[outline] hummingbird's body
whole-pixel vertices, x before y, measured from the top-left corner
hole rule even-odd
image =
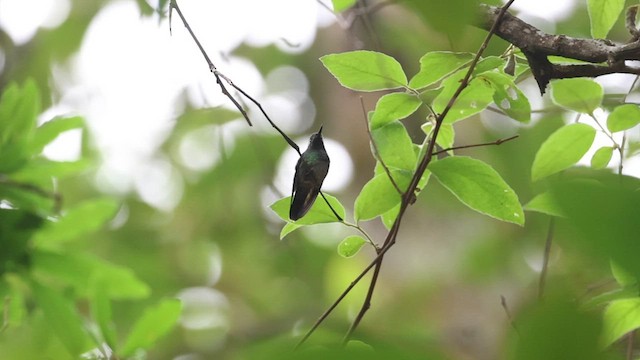
[[[292,193],[292,199],[290,209],[290,219],[295,221],[304,216],[309,210],[313,204],[319,193],[323,182],[328,172],[330,161],[325,149],[321,133],[322,126],[319,131],[311,136],[309,145],[307,149],[300,157],[296,165]]]

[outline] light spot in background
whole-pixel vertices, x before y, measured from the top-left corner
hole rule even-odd
[[[48,159],[56,161],[76,161],[80,159],[81,153],[82,133],[82,129],[73,129],[62,133],[54,140],[44,147],[43,153]]]
[[[4,69],[6,62],[6,56],[4,52],[0,48],[0,73],[4,71]]]
[[[29,41],[35,34],[40,27],[49,28],[55,28],[65,21],[70,11],[70,4],[69,0],[0,0],[0,25],[9,35],[17,45],[21,45]]]
[[[135,188],[142,200],[152,206],[164,211],[171,211],[179,202],[182,196],[183,190],[183,182],[179,172],[166,160],[162,159],[150,159],[140,166],[140,168],[135,172],[134,177]]]
[[[178,152],[178,159],[182,165],[191,170],[196,171],[203,171],[210,168],[221,159],[220,139],[221,133],[219,126],[213,125],[208,125],[192,131],[183,136],[180,142]]]
[[[516,12],[519,17],[528,15],[533,16],[553,22],[563,20],[570,16],[573,12],[577,4],[575,0],[528,0],[524,1],[515,1],[509,10]]]
[[[349,154],[345,147],[338,142],[324,137],[324,144],[331,161],[329,171],[322,187],[323,191],[330,192],[337,192],[345,188],[351,182],[353,175],[353,163]],[[298,154],[294,150],[289,148],[285,151],[281,157],[277,167],[277,171],[274,180],[274,186],[278,191],[286,196],[290,196],[295,170],[295,166],[299,158]],[[294,140],[301,146],[301,151],[305,151],[308,144],[308,138]],[[327,134],[327,129],[323,129],[323,133]]]
[[[605,146],[614,146],[611,140],[588,114],[580,115],[579,122],[590,125],[596,129],[596,135],[591,147],[577,163],[579,165],[590,167],[592,157],[599,148]],[[610,113],[599,108],[594,111],[594,115],[601,125],[606,129],[606,120],[609,114]],[[607,167],[612,169],[617,168],[620,160],[618,151],[614,151],[611,159]],[[623,133],[619,132],[612,135],[614,140],[621,145]],[[572,123],[576,116],[571,115],[569,123]]]
[[[183,307],[182,315],[180,319],[180,323],[186,333],[184,339],[193,350],[205,352],[212,352],[224,345],[230,327],[229,312],[229,304],[225,295],[221,292],[212,288],[202,287],[193,287],[184,289],[176,296],[182,301]]]

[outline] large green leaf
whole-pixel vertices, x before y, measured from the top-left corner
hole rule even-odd
[[[356,221],[363,220],[370,220],[391,210],[401,202],[401,196],[391,182],[387,174],[384,172],[375,176],[365,185],[356,199],[354,206],[354,217]],[[405,170],[391,170],[391,175],[402,192],[406,191],[412,177],[412,172]]]
[[[344,87],[359,91],[374,91],[404,87],[407,85],[407,78],[400,64],[393,58],[384,54],[372,51],[359,50],[343,53],[326,55],[320,58],[324,65]]]
[[[372,136],[378,150],[378,154],[381,159],[388,167],[409,170],[413,170],[416,162],[416,155],[413,149],[413,144],[406,129],[402,123],[398,122],[394,122],[372,131]]]
[[[421,100],[415,96],[407,93],[392,93],[382,96],[377,102],[375,110],[371,118],[370,125],[371,129],[376,129],[384,126],[394,121],[408,117],[416,111],[421,104]]]
[[[487,106],[493,102],[494,89],[488,82],[481,79],[472,79],[466,88],[461,92],[453,106],[448,113],[444,120],[448,124],[467,118],[484,110]],[[460,81],[464,78],[467,70],[462,70],[447,78],[443,83],[443,89],[436,97],[433,102],[433,110],[441,114],[460,85]]]
[[[611,302],[604,312],[604,322],[603,341],[605,345],[609,345],[619,339],[630,331],[640,328],[640,298],[636,298],[615,300]]]
[[[601,85],[591,79],[577,78],[565,79],[551,81],[551,98],[556,104],[567,109],[582,113],[590,114],[601,105],[604,93]]]
[[[525,220],[523,211],[516,194],[494,169],[482,161],[468,157],[452,156],[429,164],[429,169],[442,185],[455,195],[461,202],[476,211],[503,221],[511,222],[523,226]]]
[[[182,310],[182,303],[177,299],[169,299],[164,301],[153,307],[147,308],[141,318],[136,322],[123,347],[121,357],[130,357],[137,349],[147,349],[151,346],[161,337],[167,334],[174,326],[178,320]]]
[[[625,0],[587,0],[589,17],[591,26],[591,34],[593,38],[605,38],[615,23],[624,7],[625,4]]]
[[[46,224],[40,232],[35,236],[34,241],[43,246],[55,245],[64,242],[74,240],[80,236],[97,230],[100,228],[115,215],[120,205],[118,201],[112,198],[105,198],[107,197],[86,201],[76,206],[69,211],[57,221],[51,221]]]
[[[307,214],[293,223],[300,225],[309,225],[323,223],[330,223],[339,221],[331,210],[331,209],[319,194],[318,197]],[[289,214],[291,197],[285,197],[271,204],[270,207],[280,218],[288,222],[292,222],[289,218]],[[330,202],[331,206],[341,218],[345,219],[345,209],[338,199],[330,195],[325,194],[326,198]]]
[[[597,133],[594,128],[585,124],[576,123],[562,127],[549,136],[549,138],[542,144],[535,157],[532,167],[532,180],[535,181],[553,174],[568,168],[578,162],[590,148]]]
[[[608,129],[612,132],[617,132],[626,130],[630,129],[634,127],[640,123],[640,107],[635,104],[625,104],[617,107],[609,114],[607,121],[607,125]]]
[[[420,71],[410,80],[409,85],[411,88],[418,89],[423,88],[435,83],[440,80],[449,75],[473,59],[473,54],[469,53],[461,53],[436,51],[434,52],[430,52],[421,57],[420,62]]]
[[[42,310],[47,322],[72,356],[76,358],[90,347],[91,340],[87,332],[83,326],[81,319],[74,307],[73,301],[66,299],[57,292],[32,280],[31,285],[32,291],[38,305]]]

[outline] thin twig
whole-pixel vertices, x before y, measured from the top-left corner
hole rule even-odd
[[[555,218],[551,217],[548,229],[543,256],[543,261],[542,268],[540,273],[538,291],[538,299],[542,300],[546,283],[547,272],[550,255],[551,247],[553,239],[555,224]]]
[[[376,142],[375,142],[370,129],[368,119],[362,95],[360,97],[360,101],[364,117],[366,130],[372,145],[374,152],[375,158],[379,161],[391,182],[394,187],[400,196],[403,196],[403,192],[399,187],[395,181],[389,169],[384,162],[381,156],[378,148]]]
[[[516,332],[517,333],[519,333],[512,316],[506,301],[506,298],[502,295],[500,295],[501,301],[501,305],[503,308],[511,326]]]
[[[493,25],[485,38],[471,64],[465,77],[443,111],[436,119],[436,123],[433,132],[432,138],[428,144],[428,148],[417,169],[413,176],[409,186],[403,196],[400,206],[399,212],[393,225],[386,237],[382,248],[378,253],[376,257],[350,284],[341,294],[335,302],[326,310],[297,344],[296,348],[302,345],[315,330],[326,318],[362,278],[375,266],[381,261],[385,253],[395,244],[398,232],[402,219],[407,208],[413,200],[415,191],[423,175],[433,156],[437,136],[444,119],[456,101],[463,89],[467,86],[472,73],[480,58],[487,46],[489,41],[499,25],[503,16],[514,0],[509,0],[500,10]],[[363,305],[369,304],[371,296],[367,296]],[[359,323],[364,314],[363,311],[361,316],[355,320]]]
[[[335,215],[339,222],[343,222],[344,221],[343,219],[336,211],[332,206],[321,190],[320,193],[320,194],[333,213]]]
[[[486,146],[495,145],[501,145],[501,144],[519,137],[517,134],[510,137],[502,139],[499,139],[492,142],[481,143],[477,144],[465,145],[452,147],[439,150],[434,152],[433,155],[436,155],[450,151],[470,148]]]

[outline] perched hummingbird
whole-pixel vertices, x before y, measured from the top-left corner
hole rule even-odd
[[[302,153],[296,165],[292,191],[290,211],[290,219],[295,221],[303,217],[309,210],[318,196],[323,182],[328,172],[330,161],[324,146],[322,135],[322,126],[319,131],[311,136],[308,147],[304,153]]]

